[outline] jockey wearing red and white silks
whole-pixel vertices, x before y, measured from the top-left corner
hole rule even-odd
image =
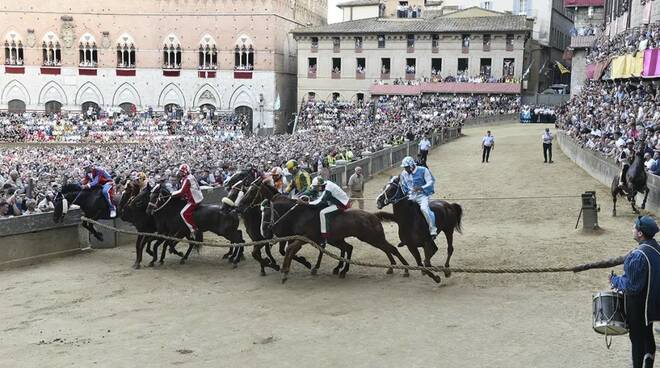
[[[179,197],[185,199],[188,203],[182,210],[180,214],[185,223],[192,231],[196,231],[197,227],[193,218],[193,214],[198,205],[203,201],[203,195],[194,176],[190,174],[190,169],[188,165],[184,164],[179,168],[178,175],[181,179],[181,185],[180,189],[172,193],[172,197]]]

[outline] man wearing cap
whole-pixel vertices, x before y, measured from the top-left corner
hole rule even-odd
[[[301,202],[314,206],[321,209],[319,215],[320,219],[321,245],[325,245],[326,241],[330,237],[329,228],[329,220],[332,214],[336,212],[342,212],[350,207],[350,202],[349,197],[340,186],[320,176],[316,176],[312,181],[312,183],[308,190],[303,193],[301,197]]]
[[[633,237],[638,243],[638,247],[628,254],[624,262],[624,273],[621,277],[613,274],[610,277],[611,288],[625,292],[626,312],[628,320],[629,334],[631,344],[633,368],[653,367],[656,348],[653,329],[653,321],[660,321],[660,247],[654,237],[658,230],[658,226],[653,218],[649,216],[639,216],[635,221],[632,230]]]
[[[435,180],[432,175],[429,169],[421,166],[417,166],[413,158],[409,156],[403,159],[401,165],[404,169],[400,176],[402,185],[401,189],[408,196],[410,200],[417,202],[428,225],[431,237],[437,236],[437,228],[435,222],[435,214],[430,210],[429,203],[429,198],[434,192],[434,184]]]
[[[364,209],[364,178],[362,174],[362,168],[358,166],[355,168],[354,172],[349,179],[348,185],[350,192],[351,203],[355,199],[357,199],[359,209]]]

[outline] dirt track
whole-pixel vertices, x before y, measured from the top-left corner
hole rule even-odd
[[[605,348],[603,338],[591,331],[591,293],[607,289],[607,269],[577,274],[517,275],[454,275],[438,286],[418,273],[404,279],[399,271],[387,276],[384,271],[354,267],[344,281],[330,273],[335,264],[327,259],[317,277],[295,264],[287,284],[282,285],[278,274],[259,277],[256,263],[250,259],[235,270],[218,260],[221,251],[207,248],[183,267],[170,256],[164,266],[154,269],[131,270],[134,253],[131,246],[118,249],[91,252],[38,265],[0,272],[0,367],[228,367],[340,367],[564,367],[627,366],[629,351],[628,337],[615,338],[611,351]],[[464,234],[456,236],[452,266],[532,266],[569,265],[621,255],[633,246],[629,230],[633,215],[628,207],[621,206],[619,218],[612,218],[608,191],[571,162],[555,146],[555,165],[542,164],[540,136],[543,127],[512,124],[492,127],[497,143],[490,164],[480,164],[480,143],[485,127],[464,130],[467,136],[434,151],[428,159],[437,181],[436,196],[460,198],[580,194],[587,190],[598,190],[602,235],[588,235],[574,229],[581,199],[484,201],[459,201],[464,209]],[[355,258],[385,262],[382,253],[356,243]],[[368,195],[374,198],[388,177],[383,175],[368,183]],[[443,264],[446,243],[441,239],[434,264]],[[395,226],[386,224],[390,241],[397,243]]]

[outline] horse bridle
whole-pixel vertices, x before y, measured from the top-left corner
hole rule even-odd
[[[160,187],[159,185],[158,189],[159,193],[155,203],[151,202],[151,201],[148,203],[148,207],[155,207],[157,208],[152,211],[152,213],[156,213],[162,209],[168,204],[170,199],[171,199],[171,195],[168,195],[164,196]],[[168,197],[167,201],[160,206],[156,204],[159,203],[163,197]]]
[[[398,189],[397,190],[394,195],[393,198],[389,198],[387,194],[387,186],[384,191],[380,194],[385,198],[384,201],[384,205],[393,204],[393,205],[397,203],[406,198],[406,197],[401,189],[401,188],[400,184],[394,182],[390,182],[386,185],[389,186],[394,186]],[[399,197],[396,196],[400,193],[403,195]]]

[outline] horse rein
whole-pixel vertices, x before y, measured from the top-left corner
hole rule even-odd
[[[398,189],[397,190],[394,195],[393,199],[390,199],[387,194],[387,190],[385,190],[380,194],[385,197],[384,201],[384,205],[393,204],[393,205],[401,201],[407,197],[405,195],[397,198],[397,194],[401,192],[403,195],[403,193],[400,186],[401,185],[391,182],[386,185],[391,186],[389,185],[394,186]]]

